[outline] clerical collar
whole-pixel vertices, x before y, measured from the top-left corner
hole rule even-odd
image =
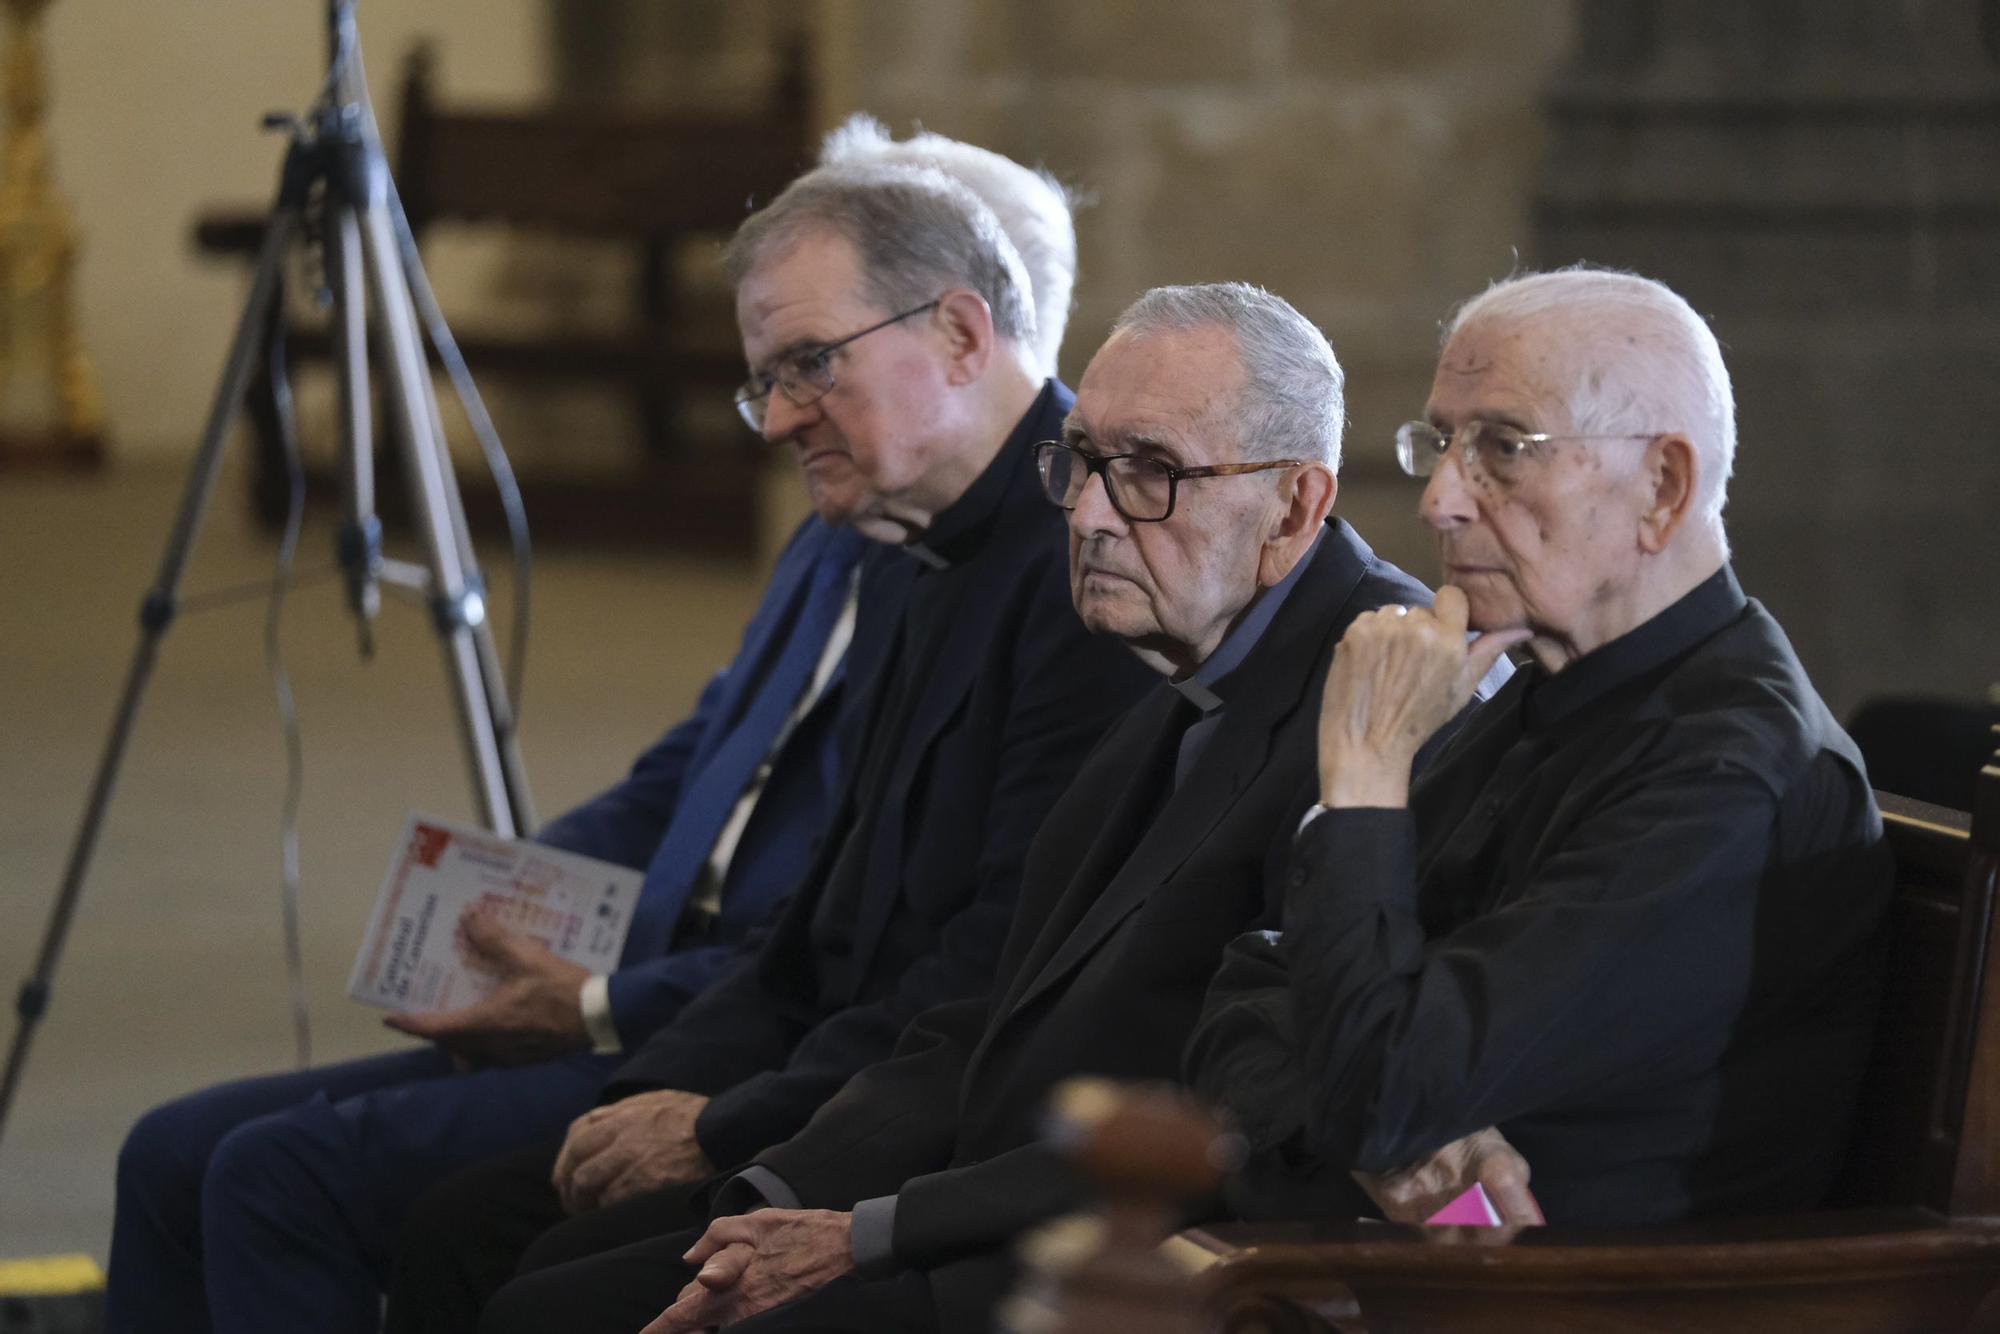
[[[1580,657],[1560,671],[1549,675],[1538,668],[1531,674],[1523,704],[1523,723],[1530,731],[1554,726],[1618,687],[1649,672],[1705,640],[1735,619],[1748,603],[1732,569],[1727,563],[1675,602],[1635,628]]]
[[[1041,420],[1056,382],[1046,379],[1039,394],[1021,417],[987,467],[960,496],[936,515],[929,527],[903,544],[903,550],[933,570],[943,570],[975,553],[1001,508],[1014,470],[1025,459],[1034,440],[1035,424]]]
[[[1327,533],[1323,526],[1306,552],[1278,584],[1263,592],[1228,630],[1219,646],[1187,677],[1170,681],[1173,688],[1205,714],[1213,713],[1225,702],[1224,679],[1243,662],[1273,619],[1291,590],[1315,556]]]

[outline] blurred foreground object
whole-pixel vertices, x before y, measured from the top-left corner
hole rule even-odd
[[[0,1334],[97,1334],[102,1322],[104,1277],[94,1260],[79,1253],[0,1261]]]
[[[1025,1273],[1020,1289],[1002,1310],[1000,1325],[1013,1334],[1094,1334],[1143,1329],[1150,1334],[1190,1334],[1209,1328],[1189,1274],[1208,1259],[1187,1263],[1176,1249],[1193,1250],[1170,1238],[1190,1202],[1213,1195],[1241,1156],[1241,1144],[1183,1091],[1171,1087],[1121,1085],[1105,1079],[1078,1078],[1060,1085],[1051,1103],[1048,1135],[1088,1181],[1102,1204],[1100,1213],[1058,1219],[1030,1234],[1021,1244]]]

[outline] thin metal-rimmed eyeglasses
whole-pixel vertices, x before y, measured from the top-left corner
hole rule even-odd
[[[1398,426],[1395,437],[1397,461],[1408,476],[1430,478],[1455,440],[1460,446],[1461,466],[1469,481],[1489,480],[1503,487],[1517,480],[1525,463],[1546,443],[1561,440],[1654,440],[1666,432],[1582,433],[1529,432],[1501,423],[1471,418],[1449,434],[1426,422],[1414,421]]]
[[[770,393],[776,388],[796,407],[808,407],[832,391],[837,386],[831,367],[832,354],[861,338],[938,307],[942,297],[890,316],[879,322],[827,344],[804,348],[784,356],[771,371],[755,374],[738,391],[733,401],[740,417],[752,431],[763,434]]]
[[[1108,498],[1115,511],[1130,522],[1157,522],[1168,518],[1173,512],[1180,480],[1237,475],[1300,465],[1303,461],[1290,459],[1182,467],[1148,456],[1134,454],[1098,455],[1059,441],[1044,441],[1033,446],[1038,472],[1048,497],[1065,510],[1075,509],[1092,473],[1102,476]]]

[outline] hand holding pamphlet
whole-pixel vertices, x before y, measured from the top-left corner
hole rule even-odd
[[[618,962],[642,878],[641,872],[523,840],[504,839],[482,829],[413,813],[392,859],[350,977],[348,992],[353,999],[399,1011],[433,1011],[467,1005],[484,997],[495,985],[494,975],[471,966],[459,936],[461,919],[469,911],[484,912],[509,929],[533,937],[555,953],[594,972],[612,972]]]

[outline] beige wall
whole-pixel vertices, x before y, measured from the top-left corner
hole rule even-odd
[[[238,267],[193,259],[189,237],[194,215],[218,202],[264,206],[275,184],[282,141],[257,129],[265,110],[299,110],[317,87],[325,65],[324,6],[307,0],[56,0],[47,19],[54,149],[59,182],[77,211],[84,239],[80,276],[80,319],[102,383],[116,456],[185,456],[198,435],[245,290]],[[535,101],[547,93],[543,0],[363,0],[357,11],[381,115],[391,117],[402,56],[419,37],[436,38],[444,54],[441,87],[445,97]],[[496,255],[487,244],[444,244],[431,260],[440,290],[479,291]]]
[[[913,121],[1049,167],[1095,201],[1079,215],[1080,279],[1062,366],[1073,380],[1117,312],[1147,286],[1234,278],[1263,284],[1292,301],[1327,332],[1348,371],[1349,433],[1340,510],[1385,554],[1428,576],[1434,565],[1433,545],[1414,517],[1415,491],[1394,469],[1389,438],[1396,424],[1420,412],[1434,363],[1438,323],[1454,304],[1514,268],[1530,241],[1530,205],[1544,144],[1538,93],[1571,41],[1572,6],[1552,0],[1093,0],[821,0],[825,109],[830,118],[866,108],[906,133]]]

